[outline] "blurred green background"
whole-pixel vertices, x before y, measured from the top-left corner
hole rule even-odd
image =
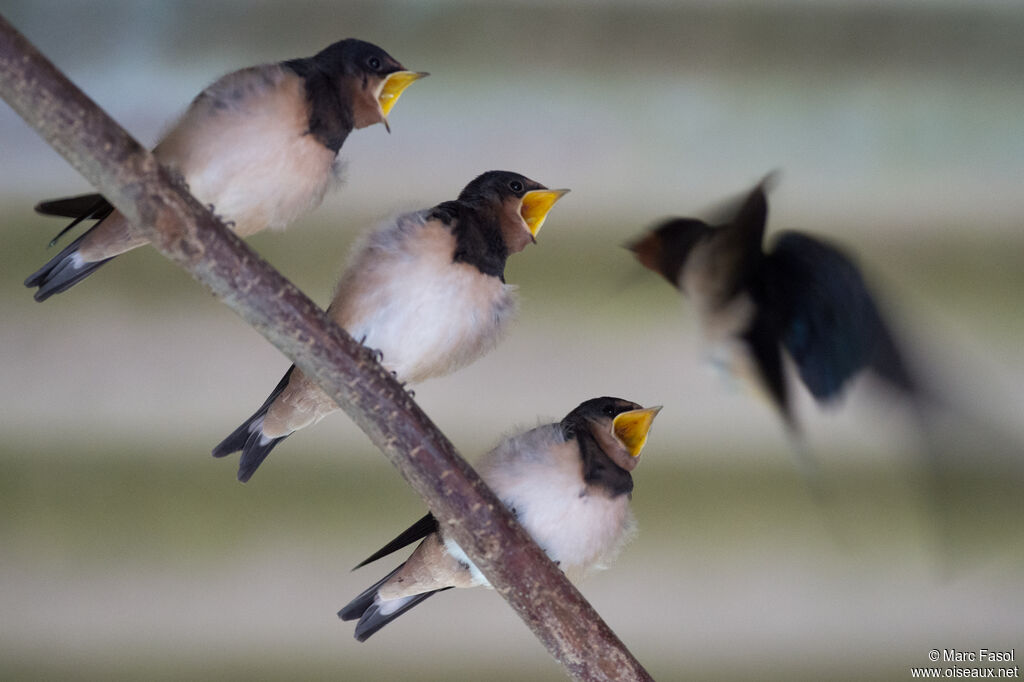
[[[582,584],[583,591],[656,679],[906,679],[931,649],[1024,648],[1024,551],[1020,462],[1024,263],[1024,80],[1024,6],[1017,2],[590,2],[63,2],[3,0],[0,11],[139,140],[151,145],[196,92],[222,73],[254,63],[308,55],[339,38],[354,35],[380,44],[408,67],[434,74],[408,90],[391,117],[392,135],[379,126],[352,134],[342,151],[349,168],[344,188],[286,234],[260,234],[251,244],[317,301],[326,303],[350,240],[379,219],[448,199],[481,170],[506,168],[573,192],[554,209],[536,246],[513,258],[506,275],[522,292],[522,313],[509,338],[490,356],[454,376],[416,387],[418,401],[469,459],[510,430],[559,418],[584,399],[609,394],[664,407],[634,479],[639,535],[612,567]],[[90,187],[6,107],[0,107],[0,202],[7,218],[0,258],[0,378],[0,676],[4,679],[561,679],[561,671],[501,599],[489,591],[450,592],[425,603],[361,646],[334,613],[393,563],[348,570],[422,513],[423,504],[342,414],[282,444],[247,486],[234,481],[236,460],[213,460],[208,450],[258,406],[289,364],[271,346],[155,252],[136,252],[107,266],[78,288],[37,305],[20,282],[50,255],[44,246],[62,224],[31,212],[38,199],[88,191]],[[831,495],[827,508],[813,503],[772,412],[702,364],[692,317],[671,289],[635,265],[620,244],[662,216],[704,212],[776,168],[783,172],[771,199],[770,229],[801,228],[839,241],[854,250],[930,379],[947,388],[957,416],[937,424],[953,474],[944,498],[945,522],[929,513],[920,442],[907,411],[859,380],[839,411],[820,412],[801,394],[798,407]]]

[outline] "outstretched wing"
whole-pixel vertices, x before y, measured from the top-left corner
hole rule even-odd
[[[797,232],[784,232],[777,241],[765,264],[765,298],[779,319],[783,346],[795,362],[801,379],[818,402],[829,402],[839,397],[848,381],[863,369],[871,368],[880,376],[903,391],[913,392],[914,384],[903,357],[856,265],[838,249],[823,242]]]

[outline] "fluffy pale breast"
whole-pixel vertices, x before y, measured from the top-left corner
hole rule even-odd
[[[402,381],[413,383],[452,372],[474,361],[496,345],[516,311],[515,288],[462,263],[452,263],[454,241],[450,231],[441,223],[424,221],[420,214],[409,214],[370,234],[355,251],[355,256],[343,276],[328,314],[357,340],[382,352],[382,363]],[[286,390],[271,404],[262,424],[263,435],[270,438],[283,436],[312,424],[338,409],[334,401],[296,368]]]
[[[700,314],[707,314],[725,304],[734,281],[733,273],[740,263],[732,252],[722,244],[722,234],[714,234],[695,244],[680,273],[680,287]]]
[[[397,374],[402,381],[417,383],[431,377],[448,374],[476,360],[496,345],[516,310],[515,288],[466,264],[453,262],[455,239],[450,229],[438,221],[426,221],[422,214],[407,214],[373,233],[359,249],[341,281],[329,312],[353,337],[382,352],[384,366]]]
[[[731,368],[734,362],[738,361],[736,353],[743,350],[743,345],[735,340],[750,328],[757,308],[747,292],[729,296],[734,280],[730,274],[738,265],[738,260],[729,256],[731,252],[713,239],[703,241],[695,246],[681,273],[679,285],[687,297],[687,305],[694,309],[706,355],[716,366]]]
[[[582,462],[575,441],[565,442],[557,425],[546,425],[507,440],[481,460],[477,467],[481,475],[503,501],[513,510],[527,531],[570,578],[575,579],[611,560],[632,533],[634,526],[628,495],[609,496],[605,491],[587,485],[582,478]]]
[[[179,121],[154,150],[155,155],[173,171],[182,175],[193,195],[204,204],[212,204],[219,216],[235,223],[234,230],[244,237],[268,227],[282,228],[304,213],[316,207],[335,178],[333,171],[336,155],[308,134],[308,106],[302,79],[278,65],[266,65],[242,70],[223,77],[200,94]]]
[[[723,305],[710,309],[705,309],[698,316],[698,323],[705,343],[712,345],[724,344],[734,338],[742,335],[750,329],[756,312],[756,305],[748,294],[742,293],[733,298]]]
[[[748,343],[742,336],[751,328],[756,310],[756,305],[747,293],[741,293],[725,305],[698,316],[702,358],[733,388],[738,387],[749,392],[756,398],[770,405],[773,401]]]

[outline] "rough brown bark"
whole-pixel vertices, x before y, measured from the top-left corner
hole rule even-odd
[[[235,236],[170,177],[154,158],[78,89],[0,15],[0,94],[12,107],[146,235],[163,255],[174,261],[253,326],[323,388],[368,435],[425,501],[435,516],[572,677],[581,680],[643,680],[651,678],[601,618],[530,538],[398,383],[374,361],[369,352],[329,320],[317,306]]]

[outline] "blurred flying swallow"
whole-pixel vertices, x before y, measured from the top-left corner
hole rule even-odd
[[[476,467],[480,475],[549,557],[573,580],[611,561],[628,539],[635,524],[629,506],[633,482],[630,472],[636,467],[652,423],[661,407],[647,408],[621,399],[604,397],[586,401],[570,412],[561,422],[544,425],[508,438],[481,459]],[[422,539],[418,546],[404,563],[352,600],[338,614],[344,620],[357,620],[354,637],[360,642],[436,592],[455,587],[491,586],[485,577],[453,540],[447,537],[432,514],[428,514],[360,565],[356,569]]]
[[[490,351],[499,341],[517,309],[515,287],[504,283],[506,259],[533,243],[551,208],[568,190],[551,190],[517,173],[490,170],[468,183],[456,200],[401,216],[378,227],[355,250],[327,313],[354,338],[380,353],[382,364],[401,381],[413,384],[460,369]],[[212,451],[218,457],[242,450],[238,479],[246,482],[270,452],[283,438],[340,408],[294,365],[259,409]]]
[[[696,311],[702,332],[714,350],[725,349],[727,367],[750,377],[764,391],[793,435],[800,433],[781,353],[785,352],[794,361],[800,380],[819,404],[835,403],[856,375],[867,369],[905,396],[916,397],[919,387],[856,264],[836,246],[793,230],[780,233],[769,252],[762,247],[767,216],[766,180],[755,187],[725,221],[713,226],[694,218],[674,218],[658,226],[628,246],[642,265],[659,274],[686,296]]]
[[[798,463],[819,503],[830,503],[799,428],[782,354],[789,355],[800,381],[820,406],[835,405],[859,374],[871,374],[900,399],[915,427],[926,469],[922,485],[936,527],[938,550],[952,559],[955,525],[950,522],[956,496],[967,496],[975,507],[987,497],[960,485],[952,473],[958,470],[976,472],[982,457],[1018,472],[1022,463],[1020,441],[999,425],[956,400],[954,391],[939,389],[931,373],[923,374],[917,360],[897,339],[853,259],[833,244],[792,230],[779,233],[768,251],[762,247],[768,211],[766,192],[773,179],[771,175],[708,223],[691,217],[668,220],[629,245],[639,262],[665,279],[684,294],[694,310],[705,338],[727,367],[754,382],[781,416],[798,456]]]
[[[157,160],[184,183],[197,200],[210,207],[240,236],[246,237],[267,228],[281,229],[320,204],[325,192],[336,183],[340,168],[338,153],[350,131],[381,122],[387,126],[387,116],[406,86],[427,74],[408,71],[378,46],[349,38],[332,44],[312,57],[246,68],[223,76],[197,96],[181,118],[152,151]],[[50,243],[84,220],[99,221],[24,282],[27,287],[38,287],[34,299],[41,301],[76,284],[113,257],[149,242],[99,193],[41,202],[35,209],[42,214],[74,218],[73,222]]]

